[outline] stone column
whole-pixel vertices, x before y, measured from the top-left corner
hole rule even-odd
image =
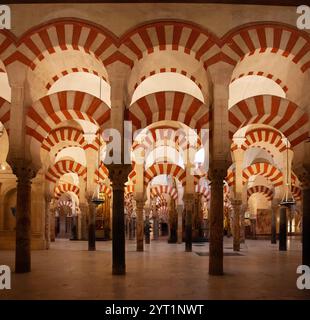
[[[223,182],[227,172],[227,170],[223,168],[215,161],[210,169],[208,174],[211,181],[211,188],[210,211],[210,234],[209,257],[209,275],[223,275],[223,223],[224,211],[223,192],[224,182]]]
[[[17,192],[16,215],[16,239],[15,272],[20,273],[31,272],[31,180],[35,177],[36,173],[34,169],[30,166],[23,166],[19,165],[21,166],[13,167],[12,169],[17,178]]]
[[[178,238],[178,242],[180,245],[183,241],[183,210],[184,210],[182,205],[178,205],[177,207],[178,221],[178,230],[177,234]]]
[[[287,249],[287,208],[283,206],[281,206],[280,209],[280,220],[279,239],[279,250],[282,251],[286,251]]]
[[[232,200],[232,204],[234,211],[234,220],[233,218],[234,223],[233,230],[234,230],[233,235],[233,250],[236,251],[240,251],[240,218],[242,202],[241,200]]]
[[[52,197],[49,195],[45,195],[45,248],[48,249],[50,248],[50,243],[51,239],[50,234],[50,229],[51,211],[51,205]]]
[[[90,197],[87,198],[88,204],[88,250],[91,251],[95,251],[96,249],[96,205],[92,202],[92,198]]]
[[[240,243],[245,243],[245,210],[246,210],[244,205],[241,206],[240,221]]]
[[[185,209],[186,210],[185,217],[185,251],[187,252],[191,252],[192,250],[192,223],[193,207],[194,195],[192,194],[186,194],[184,195]]]
[[[56,209],[57,208],[53,207],[50,212],[51,212],[50,219],[50,240],[51,242],[55,242],[55,213]]]
[[[177,215],[175,207],[175,199],[174,201],[171,197],[169,211],[169,227],[170,229],[168,243],[177,243],[177,223],[178,223],[177,219]]]
[[[279,206],[278,201],[273,201],[271,211],[272,209],[271,216],[271,242],[272,244],[276,244],[277,242],[276,225],[276,221],[277,211]]]
[[[144,251],[144,221],[143,216],[144,200],[136,200],[136,217],[137,215],[136,224],[136,246],[137,244],[136,249],[138,251]]]
[[[147,206],[147,208],[145,208],[145,242],[146,244],[150,244],[150,220],[149,218],[150,210]]]
[[[303,186],[302,196],[303,202],[303,212],[302,231],[302,264],[305,265],[310,266],[310,184],[305,185],[307,186]]]
[[[124,209],[124,190],[126,181],[131,170],[131,165],[116,164],[112,164],[107,166],[109,172],[109,176],[112,183],[113,193],[112,221],[112,271],[113,275],[123,275],[126,273],[125,254],[125,232]]]

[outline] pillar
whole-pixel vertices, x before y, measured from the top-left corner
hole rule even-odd
[[[242,201],[240,200],[232,200],[232,205],[234,210],[233,223],[234,221],[233,230],[234,230],[233,235],[233,250],[236,251],[240,251],[240,220]]]
[[[56,209],[54,206],[50,211],[51,215],[50,213],[50,240],[51,242],[55,242],[55,213]]]
[[[240,243],[245,243],[245,206],[243,205],[241,206],[240,221]]]
[[[177,207],[178,221],[178,232],[177,230],[178,243],[181,244],[183,240],[183,210],[184,210],[182,205],[178,205]]]
[[[279,250],[282,251],[286,251],[287,249],[287,211],[286,213],[287,208],[283,206],[281,206],[280,211],[280,219],[279,238]]]
[[[177,229],[178,225],[177,214],[175,206],[175,200],[171,198],[170,202],[169,211],[169,236],[168,243],[177,243]]]
[[[150,210],[147,206],[147,208],[145,208],[145,242],[146,244],[150,244],[150,220],[149,218]]]
[[[144,221],[143,216],[144,200],[136,200],[136,214],[137,218],[136,223],[136,250],[139,251],[144,251]]]
[[[92,202],[92,198],[90,197],[88,197],[88,222],[88,250],[91,251],[95,251],[96,249],[96,205]]]
[[[51,212],[51,205],[52,197],[49,195],[45,195],[45,248],[48,249],[50,248],[50,243],[51,239],[50,234],[50,230]]]
[[[187,252],[191,252],[192,250],[192,223],[193,207],[194,195],[192,194],[186,194],[184,195],[185,209],[185,250]]]
[[[306,184],[308,185],[303,187],[302,195],[303,203],[303,212],[302,231],[302,264],[305,265],[310,266],[310,184]]]
[[[131,170],[131,165],[116,164],[112,164],[107,166],[109,172],[109,176],[112,183],[113,193],[112,220],[112,275],[123,275],[126,273],[125,252],[125,232],[124,209],[124,190],[126,181]]]
[[[222,166],[215,161],[209,171],[209,178],[211,182],[210,217],[210,228],[209,261],[209,275],[223,275],[223,219],[224,215],[223,190],[224,183],[223,182],[227,172],[227,170],[221,167]]]
[[[15,272],[20,273],[31,272],[31,180],[35,177],[36,173],[32,167],[28,166],[19,166],[17,167],[13,167],[13,171],[17,178],[17,192],[16,215],[16,241],[15,264]]]
[[[276,244],[277,242],[276,225],[276,219],[278,207],[279,206],[278,202],[273,201],[272,203],[271,220],[271,242],[272,244]]]

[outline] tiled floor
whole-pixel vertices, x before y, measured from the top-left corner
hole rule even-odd
[[[207,254],[198,255],[197,252],[208,252],[208,244],[202,245],[194,245],[192,253],[184,253],[184,245],[170,244],[163,240],[153,242],[145,247],[145,252],[135,252],[135,243],[131,241],[127,243],[127,276],[111,276],[111,242],[97,242],[97,252],[87,252],[87,242],[71,242],[67,240],[57,240],[48,251],[33,251],[32,256],[32,272],[28,274],[12,274],[12,290],[0,290],[0,299],[175,299],[310,299],[310,291],[301,291],[296,288],[296,269],[301,259],[301,247],[300,240],[290,241],[288,252],[278,252],[278,245],[271,245],[269,241],[247,240],[241,251],[241,255],[225,255],[224,260],[225,275],[218,277],[208,275],[208,258]],[[0,264],[8,264],[13,270],[14,262],[14,252],[3,250],[0,254]],[[232,246],[231,239],[225,239],[225,252],[232,253]]]

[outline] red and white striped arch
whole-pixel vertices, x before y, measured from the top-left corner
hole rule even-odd
[[[260,71],[248,71],[250,72],[240,74],[236,77],[231,80],[231,83],[243,77],[248,76],[254,76],[252,75],[262,76],[264,77],[272,80],[280,86],[286,94],[287,90],[288,92],[288,88],[286,84],[280,79],[276,76],[268,72]]]
[[[49,167],[45,176],[47,180],[52,181],[50,182],[56,183],[61,177],[63,175],[67,173],[75,173],[80,177],[81,177],[85,180],[86,180],[87,168],[82,165],[81,164],[71,160],[61,160],[57,162],[53,165],[54,166]]]
[[[71,201],[62,200],[64,201],[59,201],[57,207],[58,205],[58,209],[59,208],[63,206],[66,206],[70,208],[73,208],[73,202]]]
[[[204,196],[206,199],[206,201],[209,201],[210,199],[211,193],[210,195],[210,190],[204,186],[200,185],[196,185],[195,188],[195,192],[200,194]]]
[[[179,92],[156,92],[158,93],[151,94],[141,98],[128,108],[127,119],[132,121],[135,130],[146,127],[152,123],[164,120],[169,120],[181,122],[192,128],[199,130],[203,128],[208,128],[210,116],[208,107],[199,100],[189,95]]]
[[[33,152],[34,161],[38,161],[38,152],[44,140],[53,129],[62,122],[68,120],[85,120],[99,125],[101,128],[108,125],[110,118],[110,108],[99,99],[86,93],[74,91],[65,91],[43,97],[27,110],[26,123],[26,133],[28,141],[27,142]]]
[[[103,184],[101,184],[100,187],[100,192],[105,194],[109,197],[111,197],[112,193],[112,190],[110,186]]]
[[[130,184],[132,185],[129,185],[125,186],[125,194],[132,194],[134,191],[135,190],[134,185]]]
[[[10,109],[11,105],[8,101],[0,97],[0,121],[3,125],[5,128],[8,133],[9,131],[10,113]]]
[[[8,64],[9,58],[12,54],[13,55],[18,56],[18,54],[16,55],[16,47],[15,40],[10,32],[6,30],[0,30],[0,60],[5,66]],[[6,72],[3,68],[2,72]]]
[[[249,199],[253,194],[257,193],[261,193],[266,196],[267,200],[271,201],[273,198],[274,194],[273,190],[265,186],[261,185],[257,185],[247,189],[247,198]]]
[[[171,175],[177,179],[178,179],[180,183],[184,186],[186,182],[186,173],[184,169],[179,166],[175,164],[165,163],[155,163],[144,172],[144,184],[147,185],[156,176],[165,174],[167,175]]]
[[[156,196],[160,196],[162,194],[168,194],[172,199],[176,200],[178,197],[178,192],[176,188],[171,186],[165,185],[158,185],[156,186],[152,186],[150,190],[152,198]]]
[[[294,27],[272,23],[266,23],[262,24],[259,24],[241,27],[231,32],[221,40],[225,43],[221,51],[228,57],[231,64],[236,65],[238,61],[243,60],[248,55],[252,55],[255,53],[263,54],[266,52],[270,52],[275,54],[279,54],[291,60],[294,64],[298,64],[302,72],[307,71],[310,67],[310,39],[308,35]]]
[[[280,131],[289,139],[292,147],[296,146],[308,137],[308,114],[300,109],[297,105],[285,99],[274,96],[264,96],[258,96],[244,100],[231,107],[229,110],[229,134],[231,139],[235,132],[240,128],[250,124],[262,124],[271,126]]]
[[[148,73],[144,75],[135,83],[134,88],[135,89],[146,79],[156,74],[163,73],[167,72],[178,73],[182,75],[186,76],[191,80],[202,90],[202,85],[197,79],[197,78],[188,71],[181,69],[183,68],[178,67],[174,67],[164,68],[161,67],[157,69],[154,69]]]
[[[272,145],[273,146],[279,150],[279,152],[282,152],[286,150],[286,146],[283,142],[283,137],[278,131],[271,128],[256,128],[251,130],[250,130],[246,133],[245,138],[245,140],[240,147],[241,149],[246,150],[252,146],[258,146],[264,148],[268,145]],[[236,144],[232,144],[231,149],[233,151],[237,149],[238,147]]]
[[[97,169],[95,170],[94,181],[97,182],[99,176],[99,180],[103,180],[108,179],[109,175],[109,172],[107,168],[102,161],[100,164],[99,170]]]
[[[121,39],[120,51],[126,56],[133,66],[135,61],[142,59],[146,55],[151,54],[157,51],[170,50],[177,51],[181,51],[189,55],[193,55],[195,59],[204,63],[205,70],[206,68],[220,60],[221,55],[219,54],[220,50],[215,36],[199,27],[190,23],[170,21],[160,21],[141,26],[124,35]]]
[[[146,133],[143,137],[143,142],[134,141],[132,147],[133,151],[138,150],[136,149],[142,148],[145,152],[145,157],[147,157],[148,153],[160,146],[170,146],[176,149],[177,151],[182,150],[187,150],[189,147],[189,143],[185,133],[183,130],[178,130],[173,128],[167,127],[158,127],[154,128],[148,129]],[[199,136],[197,136],[197,150],[201,145],[201,140]]]
[[[283,175],[281,171],[274,166],[268,163],[256,163],[244,169],[242,174],[243,178],[243,184],[247,183],[250,177],[256,175],[260,175],[266,178],[272,183],[274,187],[277,187],[283,185]]]
[[[76,194],[78,197],[80,190],[81,189],[77,186],[73,184],[69,183],[63,183],[56,186],[54,192],[54,197],[57,199],[59,199],[63,193],[72,192]]]
[[[73,68],[67,69],[62,71],[57,74],[55,74],[52,78],[46,85],[46,89],[49,90],[52,86],[55,83],[61,78],[69,74],[74,73],[81,72],[90,73],[97,76],[101,77],[105,82],[109,83],[109,81],[106,76],[102,75],[100,75],[98,71],[94,70],[90,70],[89,68],[81,67],[75,67]]]
[[[29,31],[19,41],[18,46],[18,50],[7,57],[4,63],[7,65],[17,60],[27,65],[34,71],[39,62],[43,60],[48,56],[58,52],[70,50],[82,51],[101,61],[103,65],[107,65],[113,62],[116,58],[116,40],[111,33],[103,29],[83,21],[78,21],[72,19],[65,21],[61,20],[52,22]],[[120,52],[117,56],[121,55]]]

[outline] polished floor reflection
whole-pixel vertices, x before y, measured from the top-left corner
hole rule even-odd
[[[301,259],[301,246],[300,239],[289,241],[287,252],[278,252],[278,245],[272,245],[269,241],[253,240],[248,240],[243,244],[239,255],[232,254],[232,239],[225,239],[224,244],[225,252],[224,261],[225,275],[221,277],[208,276],[208,244],[193,244],[193,253],[184,253],[184,244],[167,244],[165,240],[154,241],[149,245],[145,245],[145,252],[135,252],[135,241],[127,241],[127,276],[111,276],[111,242],[97,242],[97,252],[87,252],[87,242],[80,241],[58,240],[54,243],[49,251],[32,251],[32,272],[28,274],[12,274],[12,290],[0,291],[0,299],[19,299],[310,299],[310,293],[296,289],[296,269]],[[13,268],[14,264],[14,251],[0,251],[0,264],[7,264]]]

